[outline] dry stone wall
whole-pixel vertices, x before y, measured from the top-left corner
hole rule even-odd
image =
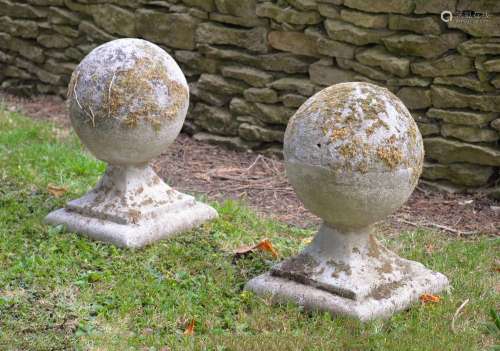
[[[26,94],[53,93],[64,95],[71,72],[82,58],[99,44],[120,37],[140,37],[155,42],[169,52],[181,65],[190,83],[192,106],[184,129],[196,138],[242,150],[251,149],[268,154],[279,154],[286,124],[290,117],[307,98],[325,86],[346,81],[367,81],[387,87],[403,100],[416,120],[424,137],[427,160],[423,176],[427,179],[466,188],[498,186],[500,162],[500,16],[500,2],[488,0],[139,0],[0,0],[0,76],[2,89]],[[456,14],[467,9],[488,14],[487,18],[464,20],[441,21],[440,14],[445,9]]]

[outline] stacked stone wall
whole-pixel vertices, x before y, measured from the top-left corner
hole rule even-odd
[[[196,138],[238,149],[251,149],[268,154],[280,153],[285,127],[289,118],[308,97],[328,85],[349,81],[367,81],[387,87],[403,100],[416,120],[424,137],[427,159],[423,178],[468,189],[498,185],[500,162],[500,15],[500,1],[480,0],[129,0],[0,0],[0,76],[2,89],[24,94],[49,93],[64,95],[71,73],[79,61],[98,44],[120,37],[140,37],[157,43],[178,60],[190,83],[191,107],[185,129]],[[466,10],[482,12],[481,18],[460,18],[459,12]],[[452,21],[446,23],[439,16],[445,10],[455,14]]]

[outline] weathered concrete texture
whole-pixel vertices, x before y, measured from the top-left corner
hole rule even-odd
[[[448,280],[444,275],[431,271],[419,263],[402,259],[379,244],[373,235],[373,224],[397,210],[408,198],[415,187],[422,169],[423,155],[422,138],[410,114],[400,100],[386,89],[370,84],[357,82],[338,84],[324,89],[307,100],[290,120],[285,133],[284,152],[287,177],[306,208],[324,220],[323,224],[311,244],[298,254],[272,267],[271,271],[249,281],[245,288],[262,295],[271,295],[274,301],[294,301],[308,309],[327,311],[337,315],[348,315],[363,321],[391,316],[394,312],[406,309],[424,293],[437,293],[448,287]]]
[[[189,230],[207,221],[217,217],[217,213],[213,208],[197,201],[191,196],[176,191],[164,183],[149,166],[109,166],[105,174],[97,186],[83,197],[69,202],[65,208],[54,211],[46,217],[45,222],[54,225],[64,225],[67,231],[79,233],[96,240],[112,243],[121,247],[138,248]]]

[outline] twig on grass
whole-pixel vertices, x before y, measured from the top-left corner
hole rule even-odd
[[[458,308],[455,312],[453,316],[451,326],[452,332],[456,334],[455,323],[457,317],[461,311],[469,301],[469,299],[466,299]]]
[[[462,236],[472,235],[478,233],[475,231],[468,231],[466,232],[462,231],[446,226],[431,222],[426,221],[426,222],[419,223],[413,222],[400,218],[396,218],[397,221],[417,227],[437,228],[446,231]]]

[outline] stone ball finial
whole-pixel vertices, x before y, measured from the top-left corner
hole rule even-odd
[[[290,120],[285,134],[284,151],[287,175],[298,196],[307,208],[320,217],[327,223],[340,228],[355,228],[364,227],[384,218],[398,208],[406,201],[416,185],[421,172],[424,155],[422,137],[410,113],[401,101],[387,89],[368,83],[355,82],[338,84],[324,89],[307,100]]]
[[[324,220],[311,243],[297,254],[273,266],[270,271],[250,280],[245,287],[261,295],[271,294],[274,301],[295,301],[309,309],[330,311],[334,315],[350,315],[363,321],[392,315],[396,311],[405,309],[418,300],[422,293],[439,293],[449,285],[444,275],[426,268],[420,263],[403,259],[380,244],[376,238],[375,222],[384,218],[403,204],[416,186],[422,167],[424,153],[422,138],[409,112],[400,100],[385,88],[366,83],[353,82],[334,85],[324,89],[306,101],[288,123],[284,143],[284,153],[287,176],[298,196],[307,208]]]
[[[89,150],[98,158],[111,164],[120,165],[144,164],[161,153],[178,135],[182,127],[189,104],[189,92],[186,80],[180,68],[171,56],[158,46],[145,40],[128,38],[111,41],[96,48],[85,57],[74,71],[68,89],[71,122],[77,134]]]

